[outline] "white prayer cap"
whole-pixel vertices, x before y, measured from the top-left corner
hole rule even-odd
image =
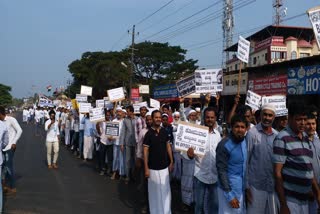
[[[195,109],[196,112],[200,112],[202,110],[198,107],[196,108]]]
[[[269,103],[265,104],[261,107],[262,112],[264,110],[270,110],[274,112],[275,113],[276,113],[276,109],[274,105]]]
[[[164,115],[163,113],[161,117],[169,117],[168,114],[164,113]]]
[[[173,116],[177,116],[175,115],[179,116],[181,114],[177,111],[176,110],[173,114]]]
[[[188,113],[188,117],[191,113],[196,113],[196,111],[192,109],[192,111],[191,109]]]
[[[122,109],[119,105],[116,109],[118,112],[118,110],[122,110]]]
[[[124,112],[127,113],[126,109],[120,109]]]
[[[146,116],[151,116],[151,112],[149,110],[146,114]]]

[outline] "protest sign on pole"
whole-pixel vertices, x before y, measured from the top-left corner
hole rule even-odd
[[[78,103],[83,102],[87,102],[87,95],[77,94],[76,93],[76,98],[77,102],[80,102]]]
[[[112,89],[107,91],[109,99],[109,101],[114,102],[124,100],[125,98],[123,87],[119,87],[119,88]]]
[[[208,133],[209,128],[208,127],[192,124],[185,122],[181,121],[178,125],[177,132],[175,139],[175,149],[179,151],[186,151],[190,148],[192,147],[194,149],[194,153],[200,156],[204,156],[205,152],[205,145],[208,140],[209,132]]]
[[[248,89],[247,94],[245,104],[249,106],[254,110],[258,110],[259,109],[261,105],[261,101],[262,97],[259,95],[249,90]]]
[[[207,69],[205,70],[196,70],[194,75],[195,75],[196,94],[205,93],[210,93],[214,94],[214,93],[222,91],[223,87],[222,76],[223,78],[223,70],[221,69]]]
[[[91,108],[91,104],[89,103],[79,103],[79,112],[82,113],[89,113],[89,112]]]
[[[250,47],[250,42],[241,36],[239,36],[238,47],[237,54],[237,58],[243,62],[248,63],[249,59]]]
[[[88,96],[92,96],[92,87],[89,86],[81,85],[81,89],[80,92],[81,90],[80,94],[87,95]]]
[[[269,103],[274,105],[276,109],[276,116],[281,116],[288,115],[288,109],[286,107],[286,96],[282,95],[275,95],[273,96],[268,96],[262,97],[262,105],[267,104]]]
[[[183,97],[184,97],[190,94],[195,93],[195,77],[194,75],[190,75],[176,82],[177,89],[180,96]]]
[[[100,122],[105,120],[104,108],[100,107],[101,108],[91,108],[89,111],[90,121],[93,122]]]
[[[103,109],[105,106],[105,100],[103,99],[100,99],[96,100],[96,108],[102,107]]]
[[[313,27],[313,29],[318,46],[319,51],[320,49],[320,6],[319,6],[312,8],[307,11],[310,20]]]
[[[150,98],[150,107],[154,107],[155,108],[160,109],[160,102],[154,99]]]
[[[120,130],[118,129],[120,129],[119,124],[118,122],[106,122],[106,124],[105,135],[115,137],[119,137]]]

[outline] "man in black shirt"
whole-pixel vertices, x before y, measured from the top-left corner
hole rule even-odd
[[[150,213],[153,214],[171,214],[171,195],[169,173],[173,168],[173,159],[171,147],[169,140],[168,135],[165,129],[161,127],[161,115],[160,111],[156,110],[152,112],[153,125],[146,134],[143,142],[144,146],[145,177],[148,178],[148,193]]]

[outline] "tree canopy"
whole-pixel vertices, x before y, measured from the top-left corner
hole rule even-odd
[[[11,104],[12,104],[12,97],[10,93],[11,89],[11,87],[0,83],[0,105],[3,106],[7,106]]]
[[[106,95],[106,90],[113,88],[124,86],[128,89],[131,73],[131,56],[130,58],[131,48],[127,48],[119,52],[89,52],[83,53],[81,59],[73,61],[69,66],[69,70],[74,79],[73,83],[67,91],[69,91],[71,96],[75,96],[76,93],[79,93],[81,85],[93,86],[93,98],[101,98]],[[135,49],[133,62],[134,66],[132,77],[133,81],[133,87],[139,84],[149,84],[151,89],[155,85],[175,82],[180,78],[194,71],[198,67],[195,65],[198,61],[191,59],[186,59],[185,55],[187,51],[178,46],[171,46],[167,43],[159,43],[146,41],[135,45],[134,48]]]

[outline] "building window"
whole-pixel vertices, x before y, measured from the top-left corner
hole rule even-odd
[[[238,64],[235,64],[235,70],[238,70]]]
[[[308,53],[300,53],[300,58],[309,57],[311,55]]]
[[[265,57],[265,61],[268,61],[268,56],[266,52]]]
[[[257,60],[255,56],[253,59],[253,64],[255,65],[257,62]]]
[[[291,60],[297,59],[297,52],[296,51],[292,51],[291,54]]]

